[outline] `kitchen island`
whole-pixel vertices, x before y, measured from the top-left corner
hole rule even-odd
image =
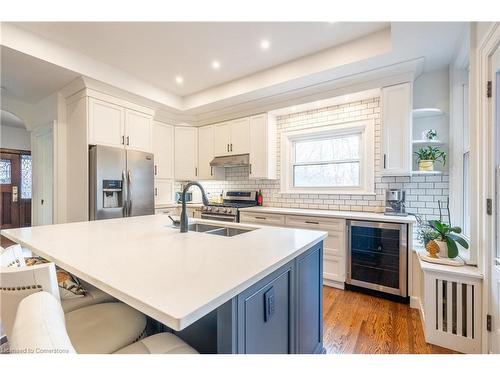
[[[173,228],[169,218],[164,215],[145,216],[4,230],[1,234],[20,244],[172,329],[202,353],[317,353],[322,351],[322,242],[327,236],[326,232],[297,229],[263,227],[201,220],[192,223],[193,229],[202,230],[203,225],[231,227],[239,234],[229,237],[213,233],[193,231],[181,234],[178,228]]]

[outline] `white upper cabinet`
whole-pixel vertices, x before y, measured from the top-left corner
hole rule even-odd
[[[174,199],[173,194],[173,184],[174,186],[173,180],[163,180],[155,179],[155,188],[154,193],[155,197],[155,206],[170,204],[172,204]]]
[[[233,155],[246,154],[250,152],[250,119],[247,117],[230,121],[231,131],[229,153]]]
[[[260,114],[249,118],[250,142],[250,156],[249,177],[257,179],[277,179],[276,172],[277,168],[276,163],[276,127],[275,118],[270,116],[267,114]]]
[[[215,141],[215,156],[222,156],[244,154],[250,153],[250,125],[249,118],[246,117],[214,125],[215,129],[214,133]]]
[[[382,142],[381,171],[383,175],[411,175],[412,167],[412,147],[411,143],[412,131],[412,119],[411,115],[412,105],[412,84],[410,82],[382,88],[381,104],[382,108]]]
[[[130,109],[107,101],[89,97],[88,124],[89,144],[94,144],[117,147],[123,147],[136,150],[148,152],[152,152],[152,115],[135,110]],[[134,108],[139,106],[131,105]]]
[[[155,165],[155,178],[160,179],[174,179],[174,127],[160,122],[153,122],[153,149]]]
[[[231,124],[228,122],[222,123],[214,125],[214,148],[215,156],[225,156],[230,154],[231,130]]]
[[[124,123],[125,111],[123,107],[93,98],[89,98],[89,143],[103,145],[107,146],[122,147],[125,141],[124,136]]]
[[[175,147],[174,166],[175,164],[174,172],[176,180],[194,180],[198,178],[198,129],[194,127],[175,127]]]
[[[152,116],[137,111],[126,109],[125,112],[125,124],[126,148],[147,152],[152,152]]]
[[[203,180],[224,179],[225,173],[224,168],[211,167],[210,163],[215,156],[215,126],[211,125],[209,126],[205,126],[198,128],[198,179]]]

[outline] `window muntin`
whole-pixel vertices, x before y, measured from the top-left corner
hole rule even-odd
[[[0,162],[0,184],[11,184],[12,179],[11,178],[12,168],[11,164],[11,160],[7,159],[1,159]]]
[[[21,199],[32,199],[32,159],[31,155],[22,154],[20,159],[21,163]]]

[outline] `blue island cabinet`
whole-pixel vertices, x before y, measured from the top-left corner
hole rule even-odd
[[[306,354],[323,353],[322,286],[322,275],[323,243],[320,242],[287,263],[198,321],[177,334],[201,353],[240,354]]]

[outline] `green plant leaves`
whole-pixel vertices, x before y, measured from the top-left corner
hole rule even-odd
[[[452,233],[451,233],[447,235],[450,238],[454,241],[458,243],[463,247],[466,249],[470,248],[466,240],[462,237]]]
[[[430,226],[442,235],[446,234],[445,233],[445,229],[446,225],[442,223],[438,220],[430,220],[429,223]]]
[[[443,223],[439,220],[429,220],[428,223],[429,227],[433,229],[441,238],[441,240],[445,241],[448,245],[448,256],[451,258],[458,256],[458,250],[457,243],[460,244],[463,248],[468,249],[469,245],[466,239],[459,235],[462,231],[460,227],[452,227],[448,225]]]
[[[417,151],[415,152],[415,156],[416,154],[418,160],[429,160],[438,161],[442,162],[444,167],[446,164],[447,154],[443,151],[442,151],[437,147],[433,147],[429,145],[427,148],[421,148]]]
[[[458,249],[456,244],[454,240],[450,237],[446,237],[446,241],[448,249],[448,257],[450,258],[454,258],[458,256]]]

